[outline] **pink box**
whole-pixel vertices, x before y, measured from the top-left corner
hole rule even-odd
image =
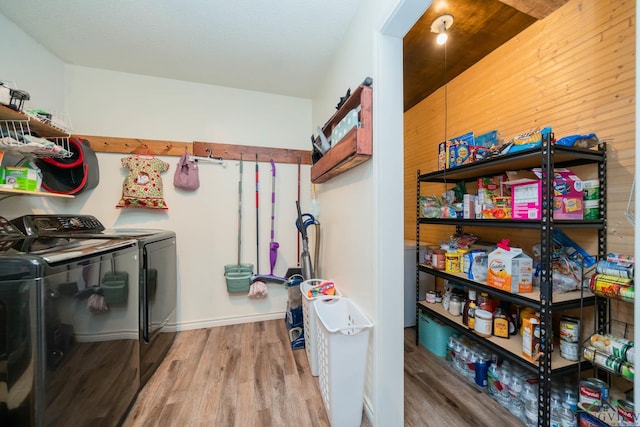
[[[512,208],[512,218],[523,220],[540,219],[542,202],[541,173],[540,169],[533,169],[532,172],[525,171],[507,172],[509,179],[507,184],[511,186]],[[582,220],[584,210],[582,181],[568,169],[554,169],[554,185],[553,216],[555,220],[562,219]]]

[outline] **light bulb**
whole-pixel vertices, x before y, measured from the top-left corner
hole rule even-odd
[[[448,36],[446,32],[440,32],[437,37],[436,41],[438,45],[443,45],[447,42],[448,38]]]

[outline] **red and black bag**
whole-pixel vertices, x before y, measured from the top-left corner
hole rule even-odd
[[[97,157],[94,151],[91,149],[88,141],[74,138],[69,138],[69,145],[72,156],[63,158],[42,158],[37,160],[37,166],[41,169],[43,176],[42,188],[47,191],[53,193],[74,195],[86,190],[92,189],[96,187],[99,181],[99,170]]]

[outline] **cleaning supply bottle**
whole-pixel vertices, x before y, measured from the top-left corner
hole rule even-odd
[[[468,294],[468,298],[465,304],[463,311],[463,324],[467,326],[470,329],[474,330],[474,313],[476,306],[476,290],[472,289],[469,289]]]

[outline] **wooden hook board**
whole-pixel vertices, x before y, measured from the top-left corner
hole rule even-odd
[[[88,140],[92,149],[96,152],[104,152],[130,154],[145,154],[156,155],[181,156],[186,150],[193,155],[193,142],[187,142],[171,141],[116,137],[96,136],[73,135],[73,137],[80,138]]]
[[[257,153],[259,162],[268,162],[272,159],[277,163],[286,163],[297,164],[299,158],[301,164],[311,165],[311,150],[300,150],[266,147],[249,146],[218,143],[201,142],[195,141],[193,144],[193,154],[196,156],[220,158],[224,160],[240,160],[241,156],[245,160],[255,160]]]

